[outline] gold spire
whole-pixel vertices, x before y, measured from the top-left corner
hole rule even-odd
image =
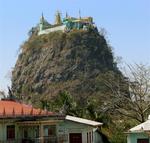
[[[62,14],[58,11],[57,10],[55,17],[55,24],[60,25],[58,24],[62,24],[61,15]]]
[[[44,18],[43,11],[40,19],[40,23],[43,23],[44,22]]]
[[[81,19],[81,13],[79,8],[79,19]]]
[[[68,13],[66,11],[66,18],[68,18]]]

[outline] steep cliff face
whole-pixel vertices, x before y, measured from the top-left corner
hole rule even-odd
[[[46,100],[51,99],[52,96],[56,96],[60,91],[68,90],[72,95],[79,97],[84,96],[82,95],[90,96],[99,91],[96,87],[96,79],[99,75],[108,71],[119,72],[114,62],[113,55],[111,49],[108,45],[104,37],[97,32],[93,31],[72,31],[74,32],[67,33],[57,32],[39,36],[33,36],[22,46],[22,50],[19,56],[13,71],[12,74],[12,89],[15,95],[25,100],[30,100],[35,103],[39,101],[39,99],[45,98]]]

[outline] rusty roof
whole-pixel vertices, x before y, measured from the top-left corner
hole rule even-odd
[[[33,108],[33,106],[29,105],[19,102],[12,100],[1,100],[0,103],[0,118],[14,117],[29,116],[50,116],[50,115],[54,116],[55,114],[52,112],[50,112],[46,110],[44,110]]]

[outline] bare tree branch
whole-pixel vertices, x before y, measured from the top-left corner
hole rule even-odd
[[[127,75],[126,76],[128,80],[123,84],[124,79],[119,78],[121,77],[117,77],[111,73],[110,73],[105,76],[104,75],[103,81],[106,87],[110,90],[113,97],[112,100],[112,104],[116,104],[114,106],[120,114],[131,118],[136,120],[140,122],[144,122],[146,120],[148,113],[149,110],[150,112],[150,68],[147,66],[140,64],[135,64],[133,65],[127,65],[128,69]],[[127,91],[125,92],[124,93],[124,88]],[[128,84],[128,88],[127,86]]]

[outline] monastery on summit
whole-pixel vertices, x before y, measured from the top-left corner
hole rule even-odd
[[[51,24],[44,18],[43,13],[40,19],[40,23],[38,25],[38,35],[47,34],[51,32],[59,31],[68,32],[72,31],[73,30],[88,30],[90,28],[96,28],[96,27],[93,22],[93,18],[91,17],[83,17],[83,19],[80,15],[78,18],[68,16],[68,14],[66,14],[66,17],[62,19],[61,16],[60,12],[57,12],[56,14],[55,23],[53,24]]]

